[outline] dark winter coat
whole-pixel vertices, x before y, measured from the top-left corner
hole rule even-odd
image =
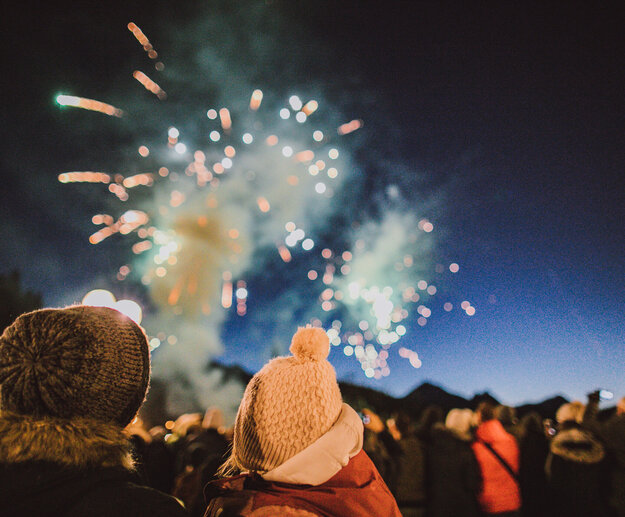
[[[548,515],[548,494],[545,470],[545,465],[549,450],[549,442],[542,428],[542,422],[538,421],[535,426],[527,426],[521,436],[519,445],[520,451],[520,464],[519,477],[522,505],[522,515],[526,517],[540,517]]]
[[[225,461],[229,445],[225,437],[214,429],[206,429],[192,437],[187,435],[184,446],[180,451],[182,463],[184,470],[176,476],[172,492],[174,496],[183,501],[190,514],[197,517],[203,516],[206,506],[203,496],[203,489],[206,484],[216,478],[216,472],[221,465]]]
[[[613,507],[618,510],[619,515],[625,515],[625,414],[613,416],[610,420],[608,420],[602,430],[602,437],[610,455],[610,483],[611,489],[610,498],[610,502]]]
[[[432,437],[427,453],[427,464],[426,477],[428,493],[428,517],[476,517],[481,515],[477,498],[481,484],[481,478],[479,466],[471,448],[470,442],[457,436],[451,431],[443,426],[436,426],[432,431]]]
[[[129,442],[118,427],[84,419],[68,420],[52,419],[39,420],[5,413],[0,418],[0,515],[15,517],[111,517],[148,517],[183,517],[187,513],[176,499],[148,487],[140,486],[132,470],[132,460],[129,455]]]
[[[553,512],[570,517],[587,517],[593,515],[607,515],[606,503],[607,499],[607,476],[604,446],[588,432],[582,429],[576,423],[565,423],[562,429],[553,439],[550,446],[550,451],[546,464],[546,471]]]
[[[140,447],[135,449],[135,456],[138,460],[139,466],[138,466],[144,477],[147,485],[157,490],[167,493],[171,493],[176,473],[174,452],[169,448],[165,442],[159,439],[153,439],[150,443],[145,443]]]
[[[415,508],[422,507],[425,503],[426,496],[425,477],[425,451],[423,446],[419,439],[413,434],[407,434],[398,441],[399,449],[399,453],[396,458],[397,466],[397,475],[393,486],[388,485],[394,493],[395,497],[400,508],[405,507]]]
[[[587,407],[584,417],[583,425],[587,427],[597,436],[601,439],[607,451],[608,455],[610,486],[610,493],[609,498],[611,506],[618,511],[618,516],[625,516],[625,414],[615,414],[605,422],[597,421],[598,403],[590,401]]]

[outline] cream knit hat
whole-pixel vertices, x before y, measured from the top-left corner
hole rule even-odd
[[[293,356],[275,358],[266,364],[251,380],[246,389],[236,417],[231,462],[241,470],[268,471],[280,465],[313,443],[331,428],[341,413],[342,400],[334,369],[326,359],[329,353],[329,340],[323,328],[299,328],[293,337],[290,349]]]

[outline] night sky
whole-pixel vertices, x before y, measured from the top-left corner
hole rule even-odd
[[[319,298],[326,286],[306,278],[310,269],[322,270],[321,249],[353,250],[355,270],[360,238],[373,261],[371,277],[391,285],[423,279],[438,289],[435,295],[407,305],[406,334],[388,350],[391,375],[368,380],[356,358],[344,356],[344,343],[332,348],[330,358],[340,378],[402,396],[426,380],[465,396],[487,390],[510,405],[560,394],[576,399],[599,387],[625,395],[625,298],[623,169],[625,165],[624,17],[616,4],[477,2],[468,7],[430,2],[188,2],[182,7],[159,0],[131,5],[115,1],[96,6],[36,10],[26,3],[4,8],[1,146],[0,274],[19,269],[24,287],[42,293],[46,305],[57,306],[79,301],[88,290],[101,287],[142,304],[155,333],[163,327],[190,328],[189,315],[166,315],[153,291],[137,279],[115,280],[120,265],[133,263],[133,271],[148,267],[129,253],[136,237],[116,235],[96,246],[89,244],[92,214],[119,212],[134,207],[133,196],[125,208],[103,185],[58,183],[60,172],[102,170],[130,175],[156,166],[156,151],[143,163],[136,150],[143,142],[155,150],[171,125],[177,127],[190,148],[209,148],[207,109],[231,106],[234,131],[243,124],[260,131],[244,109],[255,87],[266,94],[258,113],[263,127],[297,140],[299,125],[275,116],[293,94],[320,102],[309,123],[326,127],[341,153],[338,163],[346,172],[332,196],[294,198],[297,207],[277,208],[264,220],[257,214],[240,224],[252,243],[238,270],[248,289],[247,315],[238,317],[235,310],[213,311],[207,321],[197,316],[192,323],[211,344],[205,349],[178,344],[180,353],[196,364],[201,354],[255,371],[274,353],[284,353],[294,329],[318,317],[326,329],[341,319],[343,332],[358,331],[359,309],[338,306],[332,314],[321,310]],[[310,252],[293,252],[292,262],[283,263],[274,245],[277,214],[295,213],[316,245]],[[122,119],[55,104],[59,92],[100,100],[126,110]],[[167,68],[160,74],[125,25],[133,20],[149,38]],[[170,96],[162,103],[131,78],[134,69],[145,70]],[[247,167],[274,168],[267,150],[236,155]],[[355,118],[364,121],[362,129],[337,139],[334,128]],[[139,206],[158,205],[164,189],[136,195]],[[414,266],[396,272],[394,254],[413,256]],[[222,222],[238,217],[234,200],[219,211]],[[427,220],[435,226],[432,232],[417,231],[417,242],[409,241],[418,221]],[[419,354],[420,369],[398,354],[402,347]],[[419,325],[418,303],[432,311],[425,326]],[[471,317],[459,305],[466,299],[476,311]],[[256,194],[250,184],[235,192]],[[449,272],[450,263],[460,264],[458,273]]]

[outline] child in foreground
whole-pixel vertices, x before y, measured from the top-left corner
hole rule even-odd
[[[290,349],[292,356],[275,358],[265,365],[250,381],[245,391],[235,422],[232,453],[221,471],[226,473],[242,472],[237,475],[209,483],[204,490],[207,503],[206,517],[249,516],[258,517],[274,515],[301,517],[328,516],[378,516],[401,517],[394,498],[363,448],[363,424],[358,414],[348,405],[343,403],[333,367],[326,359],[329,353],[329,340],[323,328],[299,328],[293,338]]]

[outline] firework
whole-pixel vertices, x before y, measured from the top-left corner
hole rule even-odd
[[[132,76],[149,91],[155,95],[161,100],[165,100],[167,97],[167,95],[163,89],[155,82],[151,79],[144,73],[140,71],[135,71]]]
[[[69,106],[99,112],[110,116],[121,117],[124,115],[122,110],[111,105],[103,102],[91,99],[61,94],[56,97],[56,102],[62,106]]]
[[[427,304],[438,291],[428,277],[426,254],[431,251],[433,223],[414,214],[388,210],[381,221],[364,222],[357,231],[340,229],[351,248],[339,252],[318,246],[316,229],[325,225],[333,208],[332,197],[344,190],[353,172],[348,149],[342,138],[364,127],[359,118],[331,127],[323,127],[323,107],[316,99],[303,100],[295,94],[276,107],[260,89],[254,89],[246,103],[232,102],[232,107],[245,105],[245,109],[220,106],[204,107],[209,126],[200,142],[195,141],[174,125],[163,123],[160,140],[140,146],[132,176],[113,172],[67,172],[59,175],[59,182],[107,183],[109,192],[125,204],[134,203],[136,208],[123,210],[121,215],[97,214],[91,221],[101,227],[88,238],[94,246],[116,235],[125,235],[136,258],[119,269],[117,279],[138,278],[148,289],[152,303],[160,309],[164,323],[179,317],[195,321],[207,316],[220,324],[224,313],[231,310],[243,318],[256,300],[249,298],[247,277],[253,273],[253,265],[268,248],[281,266],[290,267],[303,254],[317,265],[303,274],[319,291],[318,305],[309,319],[314,324],[331,323],[328,333],[332,344],[359,361],[365,376],[379,378],[390,375],[389,351],[406,333],[405,321],[414,306],[419,315],[418,324],[425,325],[433,312]],[[122,111],[97,101],[59,96],[57,102],[121,117]],[[145,74],[136,70],[132,76],[160,100],[168,99],[163,89]],[[158,56],[145,35],[133,22],[127,26],[152,59]],[[150,342],[153,348],[173,341],[182,350],[185,340],[155,332]],[[422,364],[415,352],[401,352],[398,356],[408,359],[416,369]],[[470,304],[463,308],[469,316],[476,312]],[[197,354],[197,342],[187,352]],[[458,272],[457,264],[450,265],[450,272]]]
[[[68,172],[60,174],[58,177],[59,182],[64,183],[78,182],[99,183],[109,184],[111,181],[111,176],[108,174],[100,172],[84,171],[86,172]]]
[[[128,29],[142,46],[145,51],[150,59],[155,60],[158,58],[158,54],[152,45],[147,37],[139,27],[135,23],[131,22],[127,25]],[[160,61],[155,62],[155,67],[157,71],[162,71],[164,68],[164,64]]]

